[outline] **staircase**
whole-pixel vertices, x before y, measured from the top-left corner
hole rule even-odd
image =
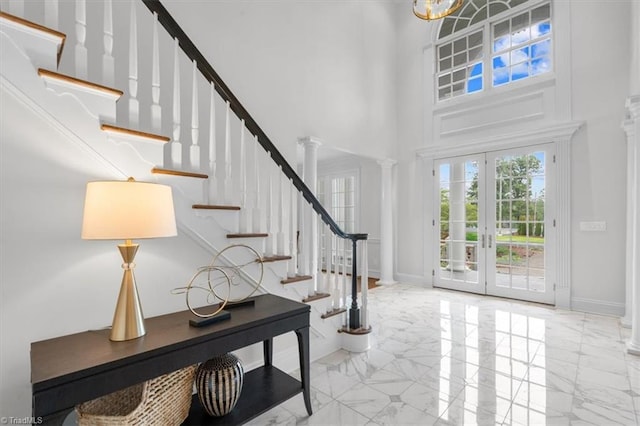
[[[110,166],[115,175],[172,185],[179,232],[189,237],[227,266],[246,264],[246,245],[258,253],[262,279],[255,268],[243,268],[238,275],[237,299],[261,283],[258,291],[273,293],[312,305],[312,357],[318,357],[342,347],[355,351],[368,348],[367,285],[359,295],[356,290],[357,275],[367,284],[367,234],[345,234],[306,185],[162,5],[150,0],[123,2],[78,0],[71,2],[46,1],[26,9],[16,1],[11,11],[0,11],[0,38],[3,61],[1,76],[2,89],[25,102],[68,136],[70,141]],[[114,26],[128,20],[128,51],[118,56],[114,54]],[[164,75],[170,70],[160,64],[173,63],[171,76]],[[67,34],[73,35],[75,46],[68,46]],[[358,273],[358,258],[364,260]],[[66,29],[61,23],[74,21]],[[103,25],[87,25],[98,20]],[[350,248],[352,259],[345,255]]]

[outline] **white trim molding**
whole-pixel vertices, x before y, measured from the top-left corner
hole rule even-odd
[[[623,127],[627,135],[628,152],[631,159],[628,164],[627,179],[627,187],[631,189],[627,193],[627,249],[628,253],[626,275],[626,296],[631,298],[631,304],[626,303],[626,317],[631,313],[631,336],[627,343],[628,352],[635,355],[640,355],[640,140],[640,95],[634,95],[627,98],[626,105],[627,111]]]
[[[583,121],[573,121],[545,126],[536,130],[511,133],[470,141],[463,144],[449,145],[438,145],[426,147],[416,150],[416,155],[427,162],[442,158],[510,149],[541,144],[554,143],[556,154],[555,160],[557,168],[556,180],[557,206],[557,216],[555,220],[557,231],[556,269],[555,286],[555,305],[560,308],[571,309],[571,207],[570,202],[571,196],[571,142],[575,133],[582,127]],[[424,179],[426,200],[434,195],[429,189],[433,183],[431,176]],[[425,273],[431,270],[432,260],[425,258]],[[425,220],[433,217],[433,212],[424,211]],[[427,244],[429,235],[425,235],[425,249]],[[424,205],[432,205],[428,202]]]

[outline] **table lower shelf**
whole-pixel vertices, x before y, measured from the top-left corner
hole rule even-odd
[[[212,417],[208,415],[200,403],[197,395],[193,395],[192,403],[188,418],[184,421],[183,426],[225,425],[236,425],[245,423],[303,391],[301,382],[273,366],[263,366],[245,373],[243,388],[237,404],[230,413],[222,417]]]

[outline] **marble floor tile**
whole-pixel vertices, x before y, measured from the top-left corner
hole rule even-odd
[[[482,425],[501,426],[566,425],[625,426],[640,425],[640,357],[628,354],[624,346],[630,331],[621,327],[617,318],[567,311],[543,305],[402,284],[377,288],[369,292],[370,317],[373,329],[371,349],[363,354],[338,351],[312,363],[311,376],[313,416],[307,415],[302,396],[298,395],[252,421],[250,425],[322,425],[331,426],[354,425],[440,425],[447,426]]]

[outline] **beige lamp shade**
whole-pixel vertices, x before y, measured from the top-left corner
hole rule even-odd
[[[129,181],[101,181],[91,182],[87,184],[83,218],[82,239],[119,239],[126,240],[161,237],[168,237],[177,235],[175,216],[171,187],[165,185],[143,182],[136,182],[131,177]]]

